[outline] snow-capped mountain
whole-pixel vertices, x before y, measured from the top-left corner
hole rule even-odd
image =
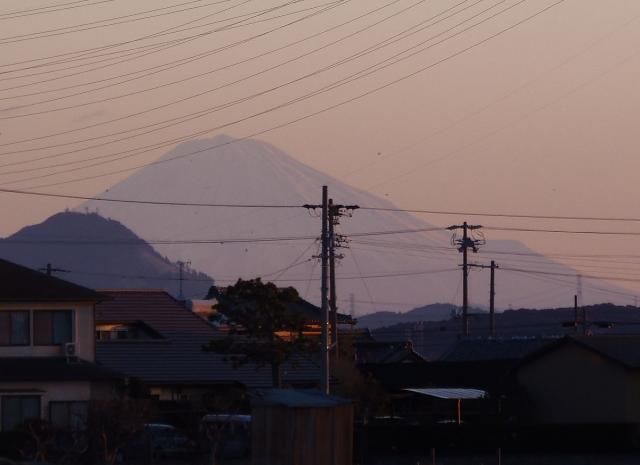
[[[200,243],[178,243],[155,246],[158,251],[172,260],[190,261],[193,268],[214,277],[219,286],[239,279],[257,277],[296,287],[305,298],[317,303],[320,295],[320,266],[313,256],[318,254],[320,220],[314,212],[301,208],[240,208],[176,206],[126,205],[101,202],[89,202],[80,207],[120,221],[146,240],[204,241]],[[210,139],[185,142],[166,154],[159,163],[142,169],[103,193],[102,197],[196,203],[272,205],[320,204],[322,185],[327,185],[330,197],[337,203],[369,207],[394,208],[388,201],[347,185],[298,161],[270,144],[256,140],[235,140],[226,135]],[[349,217],[342,218],[338,230],[349,237],[348,246],[339,252],[344,255],[337,268],[340,311],[348,312],[354,306],[356,315],[382,309],[404,310],[436,302],[461,303],[461,277],[459,253],[451,246],[451,234],[443,229],[430,231],[377,235],[360,235],[374,232],[428,229],[432,226],[405,212],[358,209]],[[498,271],[496,305],[500,309],[525,306],[542,307],[563,306],[571,303],[576,286],[571,279],[533,279],[525,273]],[[488,271],[471,272],[470,302],[478,307],[488,305]],[[484,249],[500,253],[532,253],[523,244],[512,241],[489,241]],[[284,241],[209,243],[210,240],[264,239],[284,237],[308,239]],[[618,301],[626,303],[624,295],[593,294],[593,301]],[[573,270],[546,260],[546,269],[571,274]],[[481,251],[471,259],[484,263],[494,258],[498,261],[503,255],[493,257]],[[585,280],[584,299],[591,297]]]

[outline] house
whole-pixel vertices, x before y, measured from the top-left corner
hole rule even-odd
[[[142,382],[150,395],[161,401],[186,401],[206,408],[217,393],[236,388],[247,389],[271,387],[271,368],[252,365],[235,366],[226,355],[203,350],[210,341],[227,335],[190,310],[164,290],[150,289],[117,289],[99,291],[110,299],[98,304],[96,313],[97,359],[105,366],[123,373],[128,377]],[[319,381],[319,367],[310,358],[301,356],[283,366],[283,378],[285,385],[311,387]]]
[[[94,313],[95,305],[106,297],[94,291],[4,260],[0,260],[0,432],[12,431],[29,419],[44,419],[59,427],[77,426],[87,414],[89,400],[111,396],[113,381],[117,378],[117,374],[100,366],[95,363]]]
[[[368,376],[378,381],[390,397],[394,414],[419,419],[424,423],[433,423],[447,418],[454,419],[456,414],[451,402],[447,402],[430,395],[424,395],[425,390],[442,389],[447,391],[470,390],[478,390],[488,393],[483,399],[465,400],[465,416],[467,421],[478,421],[495,420],[497,416],[508,417],[514,416],[518,406],[520,397],[514,379],[514,370],[529,355],[557,342],[559,338],[533,337],[518,337],[514,338],[473,338],[461,339],[437,360],[424,362],[403,363],[399,361],[392,363],[369,363],[361,365],[361,370]]]
[[[594,335],[590,336],[571,336],[565,337],[525,358],[518,368],[516,374],[518,386],[523,396],[523,406],[522,421],[534,425],[640,425],[640,339],[640,335]]]

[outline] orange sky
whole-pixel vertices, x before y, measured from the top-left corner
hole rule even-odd
[[[175,145],[171,140],[199,131],[205,137],[224,132],[239,137],[259,132],[370,92],[367,96],[283,128],[259,135],[303,162],[406,208],[571,216],[637,217],[639,158],[635,152],[638,145],[640,2],[629,0],[529,0],[351,0],[342,2],[267,0],[135,0],[37,1],[4,0],[0,9],[0,187],[94,196],[128,173],[52,186],[61,182],[129,168],[152,161]],[[593,236],[487,231],[486,237],[519,239],[540,252],[636,255],[638,236]],[[0,234],[5,235],[74,203],[3,194]],[[499,219],[476,217],[468,220],[490,226],[640,232],[638,223]],[[400,59],[397,63],[338,88],[236,124],[229,124],[327,86],[374,66]],[[144,131],[136,128],[225,104],[252,95],[250,99],[187,122],[115,143],[114,139]],[[117,56],[126,61],[123,50],[200,33],[202,37],[122,63],[104,60]],[[132,43],[105,49],[90,67],[76,55],[61,55],[59,65],[43,66],[47,61],[27,61],[127,41]],[[165,146],[134,157],[92,167],[87,160],[161,143]],[[428,215],[424,219],[440,226],[460,221],[464,218]],[[640,264],[617,269],[616,273],[640,278]],[[118,17],[126,23],[105,28],[99,21]],[[352,57],[386,40],[392,43],[357,58]],[[193,29],[138,40],[176,27]],[[170,63],[206,52],[210,55],[196,61]],[[42,31],[51,36],[30,40],[29,34]],[[124,83],[151,68],[157,72]],[[66,34],[77,24],[90,30]],[[178,84],[164,85],[200,74],[204,75]],[[41,137],[64,131],[73,131],[56,137]],[[404,79],[379,91],[375,90],[398,79]],[[404,60],[408,53],[430,47]],[[10,143],[32,138],[42,138],[32,142]],[[76,171],[50,175],[69,168]]]

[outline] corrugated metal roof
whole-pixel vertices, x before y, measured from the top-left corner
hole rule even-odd
[[[479,389],[463,388],[412,388],[403,390],[442,399],[480,399],[487,396],[487,392]]]

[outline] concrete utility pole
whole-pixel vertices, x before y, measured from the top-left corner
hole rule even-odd
[[[178,300],[184,300],[183,289],[184,274],[184,270],[185,266],[187,266],[191,264],[190,260],[185,262],[183,261],[178,261],[177,263],[179,267],[179,293]]]
[[[329,283],[330,289],[329,296],[330,320],[332,351],[336,360],[338,357],[338,343],[337,320],[337,298],[336,287],[335,264],[336,255],[335,252],[336,241],[335,232],[335,227],[339,211],[337,211],[333,203],[333,199],[330,199],[328,209],[329,216],[328,220],[329,234]]]
[[[447,228],[449,230],[455,231],[462,228],[463,234],[462,239],[456,239],[455,234],[452,240],[453,245],[458,246],[458,251],[463,254],[463,262],[462,266],[463,272],[463,335],[468,337],[469,333],[468,308],[468,268],[467,249],[471,248],[475,254],[478,252],[478,246],[485,243],[484,239],[474,239],[469,237],[469,232],[483,228],[481,225],[468,225],[466,221],[461,225],[453,225]]]
[[[495,269],[499,268],[493,259],[490,265],[468,264],[468,267],[485,268],[489,268],[491,273],[490,274],[490,288],[489,311],[489,333],[491,337],[495,337]]]
[[[339,247],[339,242],[335,233],[335,227],[338,223],[338,218],[344,214],[342,210],[354,210],[360,207],[356,205],[344,205],[334,204],[332,199],[328,200],[328,190],[326,185],[322,187],[322,205],[316,205],[306,204],[302,207],[309,209],[322,208],[321,257],[321,342],[320,366],[321,368],[320,389],[329,395],[330,387],[330,364],[329,355],[333,346],[337,358],[338,351],[337,342],[337,300],[335,266],[335,259],[343,257],[335,254],[335,248]]]
[[[320,388],[326,394],[330,394],[329,377],[329,349],[328,312],[328,251],[329,247],[328,228],[328,210],[328,191],[327,186],[322,186],[322,220],[321,243],[321,367]]]
[[[495,269],[498,267],[492,259],[490,267],[490,328],[489,330],[491,338],[495,336]]]

